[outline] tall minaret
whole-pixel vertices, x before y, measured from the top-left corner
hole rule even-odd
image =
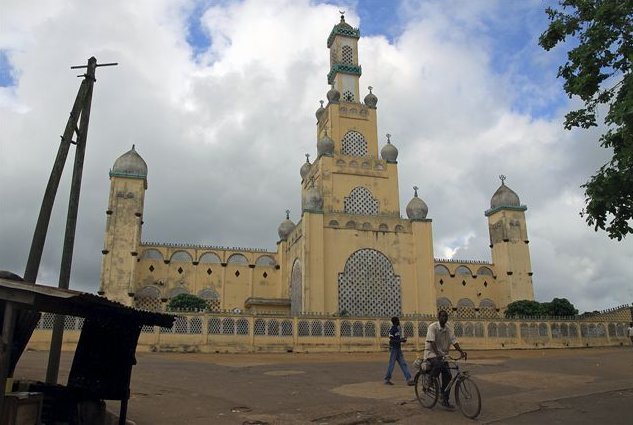
[[[485,212],[489,223],[490,245],[492,253],[492,260],[497,272],[496,282],[504,289],[505,299],[501,308],[514,301],[521,300],[533,300],[534,296],[532,280],[532,273],[525,215],[527,207],[521,204],[518,195],[505,184],[506,177],[501,175],[501,185],[491,198],[490,209]]]
[[[111,182],[104,242],[99,294],[126,305],[132,305],[134,290],[134,272],[140,243],[145,191],[147,187],[147,166],[145,162],[133,147],[116,160],[109,174]]]
[[[356,214],[400,216],[397,170],[397,151],[387,134],[385,146],[379,152],[377,128],[377,98],[369,86],[369,92],[361,102],[359,91],[359,81],[361,74],[358,51],[359,29],[349,26],[342,15],[339,23],[334,26],[327,40],[327,46],[330,52],[330,71],[327,78],[332,87],[327,94],[328,104],[317,109],[317,157],[311,167],[302,174],[304,209],[313,210],[311,203],[309,208],[305,208],[307,199],[314,199],[318,192],[321,198],[317,203],[323,212],[343,211]]]
[[[334,25],[327,41],[330,59],[330,69],[327,79],[331,87],[327,94],[327,104],[317,108],[317,155],[312,163],[308,161],[302,165],[300,172],[302,180],[302,218],[297,224],[300,243],[289,246],[289,255],[296,259],[292,270],[288,267],[294,311],[312,311],[345,312],[352,314],[396,315],[404,311],[419,311],[416,301],[417,276],[409,265],[412,260],[402,261],[401,256],[390,249],[394,246],[401,247],[400,234],[407,228],[409,233],[401,239],[411,240],[414,227],[419,227],[418,223],[408,224],[401,220],[397,168],[398,151],[392,143],[392,135],[386,135],[384,146],[379,148],[377,125],[377,97],[372,93],[373,87],[362,99],[359,90],[360,71],[358,45],[360,31],[346,23],[342,15],[340,22]],[[370,299],[356,302],[352,293],[357,284],[372,292]],[[352,269],[371,274],[371,283],[357,281],[362,274],[352,273]],[[413,256],[419,254],[410,243],[406,249]],[[376,264],[380,264],[380,273],[371,272]],[[420,288],[433,279],[425,276]],[[401,290],[400,281],[405,281]]]

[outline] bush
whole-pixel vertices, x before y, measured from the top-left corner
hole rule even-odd
[[[180,294],[170,299],[167,305],[167,309],[171,311],[189,311],[204,310],[207,308],[207,304],[205,300],[197,296],[189,294]]]
[[[505,314],[506,318],[509,318],[519,316],[541,316],[546,314],[544,310],[543,306],[540,302],[529,300],[521,300],[510,303],[507,307]]]
[[[578,310],[573,305],[570,301],[565,298],[555,298],[550,302],[546,302],[542,303],[531,300],[521,300],[510,303],[507,307],[505,313],[505,318],[510,318],[518,316],[551,316],[555,317],[562,316],[574,316],[578,314]]]

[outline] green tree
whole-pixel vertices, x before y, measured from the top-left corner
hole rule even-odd
[[[606,231],[609,237],[620,240],[633,231],[630,224],[633,217],[633,79],[631,72],[633,57],[633,0],[559,0],[558,7],[547,7],[546,12],[550,22],[546,31],[540,35],[539,44],[547,51],[570,38],[575,46],[568,51],[566,63],[558,68],[558,77],[565,79],[564,89],[570,98],[577,95],[584,103],[584,107],[569,112],[565,118],[565,129],[577,127],[587,129],[598,125],[598,115],[603,115],[607,130],[599,137],[599,145],[613,152],[611,160],[605,164],[582,186],[585,190],[585,206],[581,213],[589,226]]]
[[[543,303],[543,308],[546,315],[551,316],[574,316],[578,314],[578,310],[574,306],[568,299],[564,298],[554,298],[551,302]]]
[[[536,301],[528,300],[519,300],[511,303],[507,306],[505,313],[505,317],[509,318],[517,316],[542,316],[546,314],[542,304]]]
[[[169,300],[167,307],[168,311],[182,311],[203,310],[207,308],[207,304],[205,300],[197,296],[189,294],[179,294]]]

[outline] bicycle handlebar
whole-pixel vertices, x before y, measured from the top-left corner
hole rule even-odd
[[[449,355],[445,356],[445,359],[456,362],[462,359],[467,360],[467,353],[465,352],[460,352],[460,356],[456,358],[453,357]]]

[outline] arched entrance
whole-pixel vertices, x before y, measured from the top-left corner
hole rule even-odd
[[[339,313],[354,316],[378,316],[382,317],[397,316],[401,314],[401,298],[400,277],[394,274],[393,266],[388,258],[381,252],[371,249],[362,249],[353,253],[347,260],[343,272],[338,274],[338,299]]]
[[[289,288],[289,295],[291,303],[291,313],[296,314],[302,312],[303,308],[302,301],[302,271],[300,259],[296,259],[293,264]]]

